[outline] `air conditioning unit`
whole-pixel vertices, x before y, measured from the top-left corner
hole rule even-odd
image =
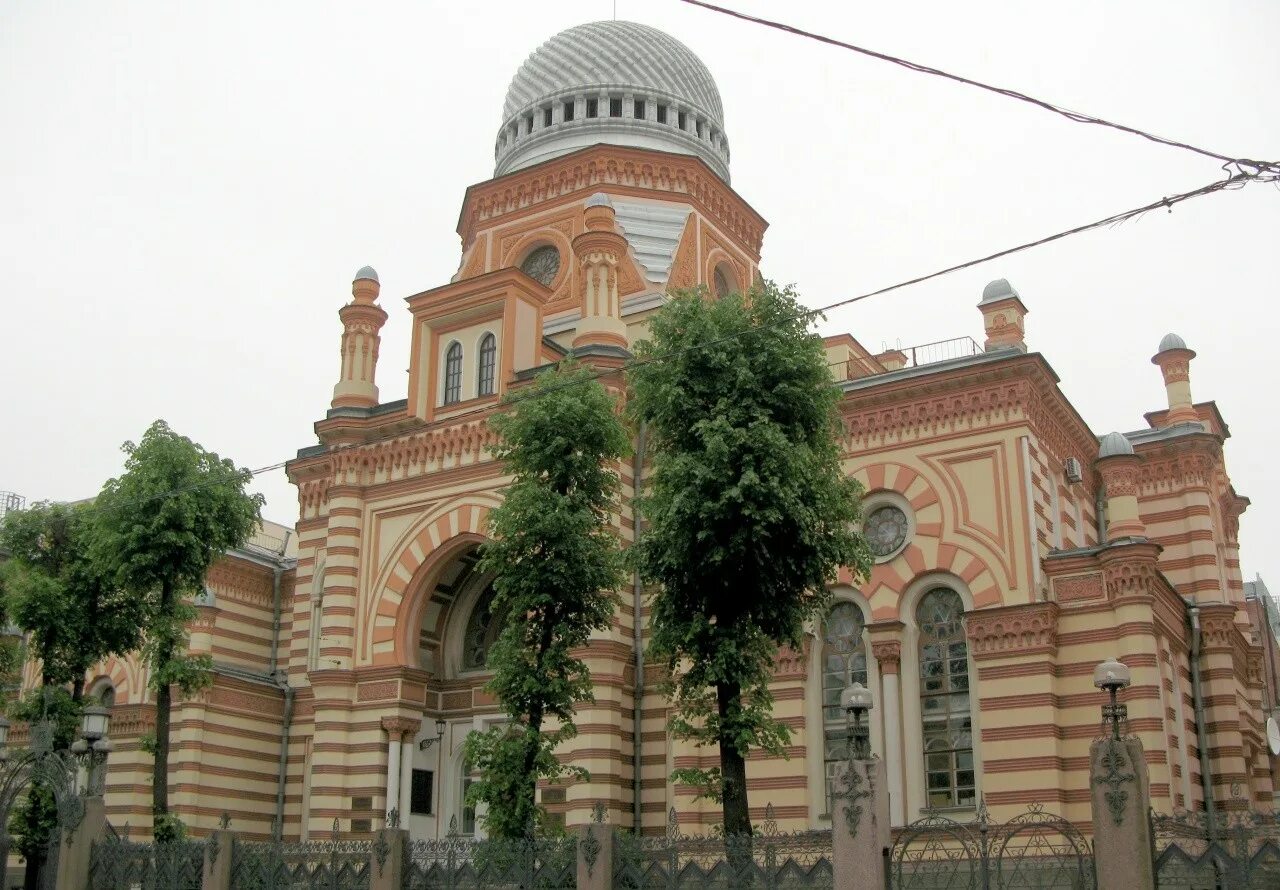
[[[1079,459],[1072,457],[1065,460],[1063,470],[1065,478],[1069,483],[1078,483],[1082,481],[1083,477],[1082,465]]]

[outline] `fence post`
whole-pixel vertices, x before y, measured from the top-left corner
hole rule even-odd
[[[835,785],[840,790],[832,794],[833,886],[838,888],[853,887],[881,888],[886,886],[886,852],[891,846],[889,807],[885,763],[877,757],[869,760],[853,759],[836,766]]]
[[[1123,888],[1127,890],[1155,890],[1151,830],[1149,818],[1149,788],[1141,741],[1132,737],[1118,739],[1109,737],[1093,741],[1090,751],[1090,780],[1092,804],[1093,839],[1097,885],[1101,888]]]
[[[579,827],[577,849],[577,890],[611,890],[612,884],[614,835],[611,826],[594,820]]]
[[[89,885],[92,844],[104,840],[106,825],[104,802],[101,796],[83,798],[84,812],[81,821],[73,830],[64,828],[61,835],[55,885],[58,890],[82,890]]]
[[[230,890],[231,882],[231,872],[235,833],[224,828],[215,830],[211,833],[206,843],[201,885],[202,890]]]
[[[406,829],[392,828],[383,828],[377,832],[370,855],[370,865],[369,869],[370,881],[369,886],[370,890],[401,890],[404,879],[405,854],[409,841],[409,833]]]

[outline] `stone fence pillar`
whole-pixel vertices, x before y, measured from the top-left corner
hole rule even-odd
[[[869,760],[852,759],[836,767],[835,783],[838,790],[832,796],[833,886],[839,888],[882,888],[886,886],[886,852],[891,846],[891,828],[885,762],[874,757]]]
[[[89,885],[91,850],[93,844],[103,839],[106,827],[106,819],[103,798],[99,796],[85,797],[83,818],[74,830],[62,829],[55,882],[56,890],[82,890]]]
[[[1122,888],[1126,890],[1155,890],[1150,822],[1148,818],[1149,798],[1148,778],[1141,742],[1136,738],[1108,738],[1093,741],[1090,751],[1090,778],[1094,853],[1098,888]]]
[[[614,833],[612,827],[600,821],[593,821],[580,827],[577,848],[577,890],[612,890]]]
[[[235,833],[225,829],[218,829],[211,833],[206,843],[201,886],[202,890],[231,890],[231,869],[235,839]]]
[[[402,890],[404,876],[405,851],[409,843],[409,833],[406,829],[392,828],[385,828],[378,831],[374,841],[370,864],[370,890]]]

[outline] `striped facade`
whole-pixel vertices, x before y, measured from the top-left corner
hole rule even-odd
[[[1155,810],[1217,806],[1270,808],[1280,763],[1267,749],[1264,724],[1280,697],[1258,638],[1270,632],[1245,602],[1236,532],[1248,500],[1235,493],[1223,462],[1227,428],[1213,403],[1191,404],[1185,347],[1157,354],[1170,402],[1124,439],[1126,452],[1099,457],[1099,439],[1063,394],[1046,358],[1027,349],[1025,304],[1006,282],[992,282],[979,305],[984,343],[946,353],[895,349],[873,355],[849,334],[824,340],[840,402],[843,469],[865,487],[867,507],[903,517],[900,538],[862,579],[842,570],[831,591],[856,630],[837,640],[831,621],[816,621],[801,647],[778,653],[774,713],[793,733],[784,758],[752,754],[747,761],[753,819],[770,804],[782,829],[829,825],[826,778],[836,728],[827,702],[834,683],[862,677],[877,697],[870,728],[872,750],[886,761],[893,823],[906,824],[931,805],[964,811],[984,799],[997,822],[1039,802],[1089,829],[1088,748],[1101,729],[1093,666],[1116,656],[1132,669],[1128,727],[1144,742]],[[700,158],[653,149],[600,144],[569,152],[468,188],[460,216],[461,262],[451,283],[407,297],[413,336],[406,399],[383,402],[374,381],[382,323],[376,272],[362,268],[342,309],[342,371],[330,408],[287,470],[299,493],[299,519],[285,546],[242,547],[214,567],[190,643],[219,666],[212,688],[176,706],[171,806],[200,835],[225,811],[244,835],[266,837],[279,813],[285,838],[377,829],[393,807],[416,839],[475,830],[484,818],[465,807],[464,738],[501,718],[483,667],[487,583],[475,563],[505,483],[488,423],[506,392],[571,351],[620,393],[620,368],[669,288],[743,289],[756,279],[766,222]],[[545,807],[568,825],[584,824],[599,800],[612,824],[661,833],[672,810],[681,823],[707,828],[719,821],[719,808],[669,778],[674,768],[716,765],[717,752],[669,738],[661,666],[646,660],[645,593],[637,583],[618,591],[614,622],[584,649],[596,696],[577,711],[578,734],[560,753],[591,778],[539,791]],[[149,825],[149,758],[142,745],[155,720],[144,669],[125,658],[95,672],[93,688],[115,690],[107,802],[113,824]],[[639,439],[635,459],[621,463],[616,529],[625,545],[641,524],[632,497],[649,468]],[[535,251],[553,248],[559,264],[523,268]],[[958,603],[952,626],[926,609]]]

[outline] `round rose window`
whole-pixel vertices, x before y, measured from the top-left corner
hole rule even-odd
[[[886,505],[875,508],[867,517],[864,530],[869,546],[873,554],[878,557],[886,557],[900,549],[905,542],[908,531],[908,520],[903,510],[893,505]]]

